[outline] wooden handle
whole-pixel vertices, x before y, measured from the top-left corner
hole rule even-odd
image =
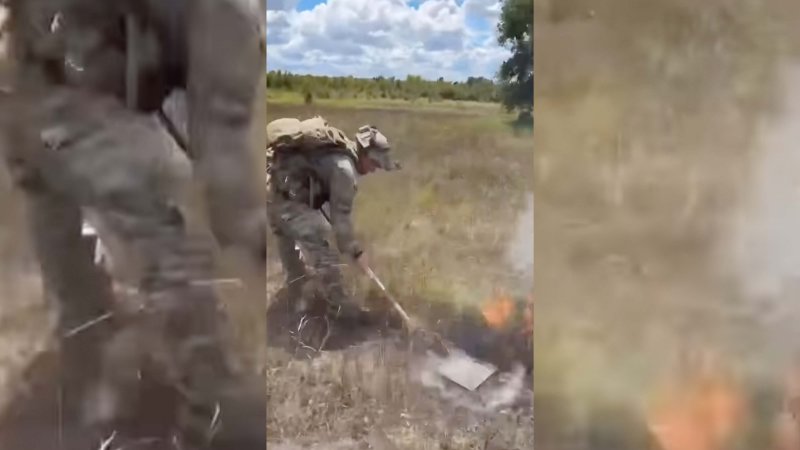
[[[371,268],[367,268],[367,274],[370,279],[375,282],[392,305],[394,309],[398,312],[406,325],[410,329],[415,328],[415,323],[402,307],[393,297],[388,291],[385,286],[377,276]]]

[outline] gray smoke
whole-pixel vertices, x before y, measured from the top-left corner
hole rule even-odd
[[[452,404],[478,413],[489,414],[496,413],[510,407],[532,404],[530,388],[526,386],[524,367],[518,364],[509,372],[494,374],[482,385],[473,392],[468,391],[446,380],[438,373],[438,368],[443,362],[442,358],[430,353],[427,357],[416,361],[412,364],[411,371],[412,379],[426,388],[436,392],[440,398]]]
[[[800,314],[800,307],[797,303],[797,296],[800,292],[800,125],[800,65],[789,68],[785,73],[784,105],[782,111],[761,130],[757,159],[753,171],[742,207],[722,245],[727,268],[732,270],[742,290],[757,308],[761,318],[770,320],[769,326],[773,333],[787,337],[786,333],[792,334]]]
[[[519,216],[515,230],[507,250],[508,259],[511,266],[523,283],[523,288],[527,290],[532,290],[533,286],[534,254],[534,196],[532,192],[527,195],[525,210]]]

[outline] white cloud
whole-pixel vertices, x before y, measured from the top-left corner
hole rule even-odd
[[[492,77],[508,52],[497,45],[493,37],[496,15],[492,18],[495,0],[466,0],[462,5],[453,0],[424,0],[415,8],[406,0],[329,0],[309,10],[299,11],[278,8],[269,0],[267,16],[268,68],[332,75],[349,74],[357,76],[391,76],[404,77],[409,74],[420,75],[429,78],[465,79],[469,76],[481,76]]]

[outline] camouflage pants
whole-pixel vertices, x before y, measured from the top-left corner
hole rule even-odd
[[[38,117],[37,129],[46,149],[37,170],[42,181],[39,189],[28,189],[30,220],[47,290],[58,303],[59,327],[65,349],[73,348],[85,366],[81,376],[91,379],[99,376],[99,382],[86,384],[97,386],[84,413],[88,422],[104,427],[115,427],[148,412],[137,411],[143,372],[176,387],[185,400],[175,403],[174,420],[191,431],[192,422],[199,416],[205,433],[216,408],[249,412],[237,418],[236,427],[248,430],[251,436],[237,435],[234,448],[263,448],[263,404],[263,398],[253,398],[259,390],[238,396],[232,393],[242,385],[229,368],[218,327],[219,315],[213,288],[200,282],[212,278],[212,245],[205,237],[190,235],[176,204],[189,177],[190,163],[155,119],[129,111],[119,104],[73,92],[63,92],[47,99],[47,108]],[[124,263],[120,273],[138,289],[143,298],[141,311],[120,327],[109,327],[110,321],[90,325],[112,308],[109,284],[93,265],[90,252],[79,250],[82,210],[92,210],[101,235],[116,262]],[[233,397],[240,404],[224,406]],[[96,351],[101,356],[93,360]]]
[[[287,200],[277,193],[271,193],[268,208],[270,226],[278,241],[278,252],[285,272],[286,282],[290,297],[295,300],[301,298],[309,274],[295,247],[300,247],[309,260],[310,265],[314,271],[323,295],[332,308],[351,304],[351,300],[344,287],[339,254],[327,239],[330,225],[320,212],[303,203]]]

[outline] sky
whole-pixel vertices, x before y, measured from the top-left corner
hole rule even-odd
[[[267,69],[303,74],[367,77],[420,75],[428,79],[442,78],[453,81],[462,81],[471,76],[494,78],[501,63],[510,55],[509,51],[499,46],[496,39],[496,26],[500,10],[500,0],[267,0]]]

